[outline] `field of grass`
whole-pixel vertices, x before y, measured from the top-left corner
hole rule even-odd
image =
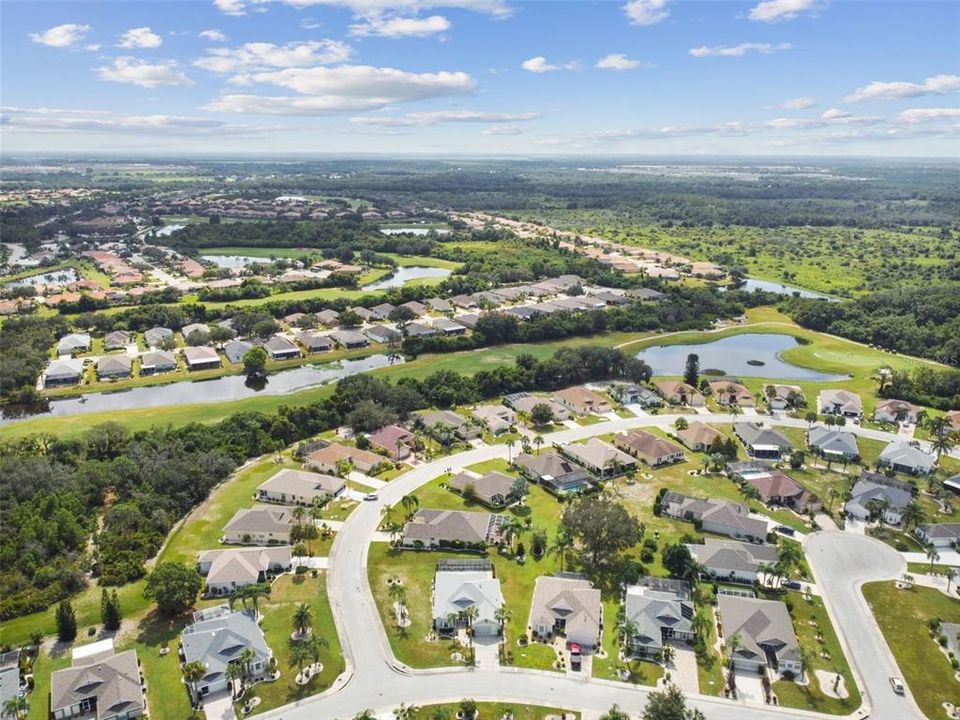
[[[544,720],[562,715],[566,720],[580,720],[580,714],[572,711],[541,706],[521,705],[506,703],[478,702],[477,707],[478,713],[477,720],[501,720],[506,714],[510,713],[514,720]],[[452,717],[456,717],[459,706],[458,702],[448,704],[430,705],[418,707],[413,715],[413,720],[428,720],[433,712],[438,709],[448,710]]]
[[[284,248],[229,246],[202,248],[198,250],[201,256],[218,255],[254,257],[269,260],[273,258],[299,259],[321,254],[319,250],[312,248]]]
[[[946,656],[940,653],[927,625],[932,618],[939,618],[942,622],[960,623],[960,603],[935,589],[918,587],[907,590],[897,589],[894,582],[875,582],[863,585],[862,592],[871,608],[913,697],[925,715],[932,720],[948,720],[942,702],[958,703],[957,682]]]

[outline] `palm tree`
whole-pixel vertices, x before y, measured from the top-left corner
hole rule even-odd
[[[256,656],[255,652],[250,648],[246,648],[238,655],[237,660],[242,668],[244,678],[249,678],[252,674],[251,669],[251,665]]]
[[[376,717],[370,709],[362,711],[354,716],[353,720],[376,720]]]
[[[314,635],[299,644],[304,646],[313,665],[319,665],[321,654],[321,649],[330,647],[328,641],[324,638],[317,635]]]
[[[509,610],[505,605],[501,605],[495,612],[495,619],[500,623],[501,628],[510,620],[511,614]],[[949,593],[949,587],[948,590]]]
[[[956,579],[957,575],[957,570],[952,567],[948,566],[944,572],[947,582],[947,594],[949,595],[952,582]]]
[[[299,532],[301,528],[303,519],[306,514],[306,510],[302,505],[298,505],[293,508],[292,513],[293,518],[296,522],[296,527],[298,531],[298,534],[303,534]]]
[[[938,461],[944,452],[948,452],[954,445],[954,441],[949,435],[943,432],[934,435],[931,444]]]
[[[305,642],[295,642],[291,644],[289,660],[290,666],[298,668],[298,675],[302,675],[304,667],[310,659],[310,652]]]
[[[509,544],[512,550],[515,541],[527,530],[526,525],[523,520],[518,517],[509,517],[501,527],[501,535]]]
[[[565,529],[561,527],[558,530],[553,540],[548,549],[548,553],[557,553],[560,561],[560,572],[564,571],[565,562],[567,551],[573,546],[573,539]]]
[[[244,595],[250,599],[255,619],[259,615],[259,599],[263,597],[269,597],[271,590],[270,586],[265,583],[256,583],[244,587],[242,590]]]
[[[398,707],[393,710],[394,720],[414,720],[419,709],[416,705],[408,705],[401,703]]]
[[[675,429],[681,431],[687,429],[689,425],[687,419],[682,417],[678,417],[674,424]]]
[[[407,512],[407,518],[411,517],[416,511],[419,506],[419,500],[416,495],[409,494],[401,497],[401,503]]]
[[[925,512],[916,500],[911,500],[904,509],[901,515],[901,521],[905,530],[916,527],[926,521],[926,517]]]
[[[204,664],[198,661],[186,663],[183,667],[183,675],[185,680],[190,684],[194,694],[198,696],[197,685],[206,675],[206,668]]]
[[[537,455],[539,456],[542,445],[543,445],[544,439],[539,433],[534,437],[533,442],[537,449]]]
[[[809,411],[805,414],[804,418],[808,423],[808,430],[812,429],[812,425],[817,419],[817,412]]]
[[[675,654],[674,648],[668,645],[664,645],[661,650],[661,658],[664,664],[664,665],[668,667]]]
[[[429,720],[451,720],[452,714],[450,710],[446,708],[440,707],[436,707],[430,712]]]
[[[731,403],[729,407],[731,418],[731,426],[735,425],[736,416],[740,414],[741,410],[739,406],[735,403]]]
[[[3,709],[3,713],[4,717],[14,718],[12,720],[21,720],[27,717],[28,704],[26,697],[18,695],[4,702]]]
[[[727,643],[730,660],[730,668],[734,670],[735,664],[735,654],[737,650],[741,645],[741,640],[739,634],[734,633],[729,639]]]
[[[227,666],[225,672],[231,691],[231,697],[235,697],[235,681],[242,678],[243,673],[242,670],[238,664],[234,662],[230,662]]]
[[[927,559],[930,561],[930,573],[933,574],[933,567],[935,563],[940,559],[940,555],[935,547],[932,543],[928,543],[924,548]]]
[[[292,620],[295,631],[299,637],[303,637],[309,632],[312,625],[312,615],[310,605],[306,603],[298,603],[295,608]]]
[[[516,441],[511,437],[506,443],[508,450],[508,463],[512,462],[512,451],[516,444]]]

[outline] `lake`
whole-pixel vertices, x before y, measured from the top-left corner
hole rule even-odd
[[[186,404],[224,402],[260,395],[282,395],[321,385],[364,372],[388,366],[390,362],[386,355],[378,354],[362,358],[331,363],[307,365],[269,375],[263,387],[249,387],[245,375],[235,375],[204,381],[179,381],[164,385],[148,386],[113,392],[88,393],[80,397],[51,401],[49,412],[43,415],[66,416],[105,411]],[[0,426],[38,416],[33,414],[7,416],[6,412],[0,420]],[[397,358],[395,364],[403,361]]]
[[[769,281],[751,278],[747,278],[737,289],[749,292],[757,290],[785,295],[798,295],[806,298],[823,299],[836,302],[838,299],[822,293]]]
[[[62,269],[45,273],[27,277],[7,283],[6,287],[23,287],[47,285],[61,285],[77,281],[80,277],[75,269],[71,268]]]
[[[388,235],[409,234],[417,236],[424,236],[432,232],[438,235],[446,235],[450,232],[448,229],[436,228],[412,227],[383,227],[379,229],[381,233]]]
[[[708,369],[719,369],[729,375],[787,380],[816,381],[826,382],[846,379],[847,375],[832,375],[794,365],[782,359],[781,353],[799,345],[797,339],[790,335],[749,333],[731,336],[718,340],[698,344],[655,346],[642,351],[636,356],[650,364],[654,375],[678,376],[683,374],[687,355],[693,353],[699,355],[701,373]],[[764,362],[762,366],[747,364],[751,360]]]
[[[429,267],[408,266],[406,267],[399,267],[392,275],[371,284],[364,286],[363,290],[378,290],[401,287],[408,282],[415,280],[429,278],[443,278],[447,277],[452,273],[452,269]]]
[[[251,264],[257,263],[268,264],[272,262],[270,258],[236,255],[202,255],[200,259],[209,261],[221,268],[234,269],[241,269]]]

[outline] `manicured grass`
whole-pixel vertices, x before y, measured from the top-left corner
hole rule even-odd
[[[807,600],[800,593],[789,592],[782,599],[792,605],[791,615],[795,632],[800,645],[810,652],[810,669],[807,673],[809,682],[804,686],[791,681],[781,680],[774,683],[773,688],[783,706],[836,715],[848,715],[861,705],[860,693],[821,598],[814,596]],[[830,697],[824,694],[813,671],[817,669],[827,671],[832,675],[841,674],[849,694],[848,698],[842,700]],[[829,659],[821,657],[822,650],[829,654]],[[817,628],[822,636],[822,641],[817,639]]]
[[[629,682],[636,684],[654,686],[664,674],[664,667],[652,661],[635,659],[621,661],[619,656],[621,645],[616,626],[616,620],[620,604],[619,596],[605,597],[603,603],[604,625],[601,641],[601,645],[607,657],[593,656],[592,663],[592,677],[610,680],[621,681],[618,670],[625,667],[630,671]]]
[[[260,683],[251,689],[252,694],[261,698],[262,702],[255,710],[254,715],[321,692],[330,686],[345,667],[340,644],[328,599],[325,575],[321,573],[315,578],[308,574],[283,576],[274,583],[270,597],[260,606],[264,619],[261,625],[268,643],[277,659],[280,677],[276,682]],[[297,685],[295,681],[298,670],[296,666],[290,667],[290,636],[293,631],[291,620],[296,605],[301,602],[310,604],[313,620],[312,633],[326,640],[330,644],[323,652],[320,661],[324,668],[305,685]]]
[[[447,260],[425,256],[404,256],[392,253],[386,253],[384,254],[396,261],[399,267],[431,267],[455,270],[461,267],[463,263],[459,263]]]
[[[581,714],[571,711],[541,706],[523,705],[517,705],[506,703],[477,702],[478,716],[477,720],[500,720],[506,713],[512,713],[513,720],[545,720],[550,717],[556,717],[561,715],[570,720],[579,720]],[[413,717],[417,720],[428,720],[434,710],[441,708],[448,710],[452,717],[456,717],[459,709],[459,703],[431,705],[419,707]]]
[[[710,621],[706,626],[706,634],[704,638],[705,652],[696,656],[699,690],[703,694],[713,696],[722,696],[724,691],[725,683],[723,672],[723,661],[715,648],[717,637],[716,626],[714,620],[714,609],[711,605],[699,610],[706,614]],[[701,584],[701,588],[710,587],[705,584]],[[702,596],[709,597],[705,591]]]
[[[958,702],[956,679],[946,656],[940,653],[927,625],[932,618],[939,618],[942,622],[960,623],[960,603],[935,589],[918,587],[907,590],[897,589],[894,582],[876,582],[863,585],[862,591],[883,633],[887,643],[915,700],[926,716],[932,720],[948,720],[942,702]]]
[[[583,416],[578,416],[576,419],[577,424],[584,426],[596,425],[607,421],[607,418],[596,415],[585,415]]]
[[[296,259],[308,257],[314,255],[321,255],[320,251],[314,248],[285,248],[226,246],[222,247],[203,248],[198,251],[201,256],[217,255],[242,256],[261,258],[268,260],[272,257],[279,258],[292,258]]]

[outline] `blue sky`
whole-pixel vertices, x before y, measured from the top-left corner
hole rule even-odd
[[[850,2],[838,0],[753,0],[749,2],[684,2],[664,0],[605,2],[523,2],[496,0],[199,0],[186,2],[4,2],[0,7],[2,57],[0,130],[5,153],[15,151],[409,153],[855,155],[960,157],[960,2]]]

